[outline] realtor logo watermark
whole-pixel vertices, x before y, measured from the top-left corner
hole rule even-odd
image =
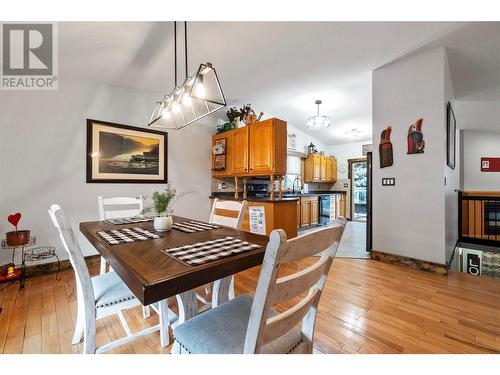
[[[49,23],[3,23],[1,29],[1,53],[0,90],[54,90],[58,88],[58,45],[57,24]]]

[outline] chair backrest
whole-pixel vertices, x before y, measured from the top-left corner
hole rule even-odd
[[[338,220],[338,225],[317,231],[288,240],[284,231],[280,229],[272,231],[266,250],[253,303],[245,340],[244,353],[259,353],[262,346],[280,337],[301,323],[302,343],[296,348],[295,352],[312,353],[312,345],[317,308],[320,298],[329,270],[338,248],[345,226],[346,220]],[[279,264],[292,262],[321,253],[322,254],[315,263],[302,270],[291,275],[278,278]],[[301,295],[308,292],[301,300],[288,310],[273,317],[269,317],[271,307]]]
[[[127,197],[123,197],[103,198],[102,196],[98,196],[98,200],[99,218],[101,220],[130,217],[136,216],[142,213],[144,206],[143,198],[141,195],[137,198]],[[128,206],[125,208],[120,208],[120,206]],[[130,206],[138,206],[135,208],[130,208]],[[114,209],[109,209],[110,205]]]
[[[224,226],[239,230],[242,224],[244,215],[247,205],[247,200],[240,201],[242,202],[236,201],[226,200],[226,201],[215,198],[213,203],[211,212],[209,220],[210,223]]]
[[[95,324],[95,297],[90,275],[81,250],[74,233],[71,227],[70,223],[59,205],[53,204],[48,211],[54,225],[58,229],[60,238],[63,245],[69,256],[70,261],[75,273],[77,284],[78,310],[82,309],[85,317],[85,325],[91,324]],[[85,336],[85,347],[95,347],[95,342],[91,343],[86,341],[96,339],[95,338]]]

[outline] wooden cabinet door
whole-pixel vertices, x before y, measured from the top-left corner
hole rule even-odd
[[[248,127],[245,127],[234,130],[232,136],[232,144],[233,148],[232,155],[232,171],[233,175],[237,175],[244,174],[248,173],[249,139]]]
[[[319,156],[320,162],[320,180],[323,181],[327,181],[327,158],[324,156]]]
[[[313,180],[316,181],[321,181],[321,159],[320,155],[315,155],[317,154],[313,155],[313,169],[314,167],[313,175]]]
[[[326,157],[326,180],[330,182],[333,178],[333,168],[332,170],[333,162],[333,158],[331,157]]]
[[[296,222],[296,226],[299,227],[301,226],[301,208],[300,199],[297,200],[297,205]]]
[[[319,201],[317,197],[315,200],[311,200],[310,203],[310,224],[313,225],[318,224],[319,216]]]
[[[249,158],[250,174],[269,173],[274,169],[274,144],[273,123],[271,119],[257,124],[249,125],[249,142],[250,154]]]
[[[310,201],[308,200],[302,200],[301,198],[301,204],[300,202],[301,208],[301,227],[309,226],[311,223],[310,224],[311,212],[311,208]]]
[[[332,160],[331,171],[332,169],[331,175],[332,173],[332,179],[331,179],[334,183],[337,179],[337,159],[333,157]]]

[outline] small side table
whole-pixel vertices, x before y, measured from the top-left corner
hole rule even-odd
[[[20,289],[24,288],[26,276],[26,262],[34,262],[52,258],[56,258],[57,262],[57,268],[56,279],[60,281],[60,261],[56,253],[56,248],[52,246],[40,246],[36,247],[36,237],[32,236],[27,244],[20,246],[9,246],[4,238],[1,243],[1,248],[4,249],[12,250],[12,263],[3,266],[7,267],[11,266],[15,267],[15,253],[17,249],[21,249],[21,267],[17,269],[18,271],[11,277],[2,279],[0,282],[9,282],[19,280],[20,282]]]

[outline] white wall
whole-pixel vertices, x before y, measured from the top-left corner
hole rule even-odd
[[[307,147],[311,142],[315,145],[317,150],[320,151],[326,150],[327,148],[326,144],[319,140],[321,136],[321,130],[318,130],[318,136],[314,137],[298,129],[292,125],[288,123],[287,126],[287,130],[288,134],[296,134],[296,151],[301,152],[307,153]]]
[[[348,179],[348,160],[363,157],[362,150],[362,146],[366,144],[371,144],[371,140],[366,140],[366,141],[337,145],[332,145],[327,147],[327,154],[335,156],[337,159],[337,167],[341,165],[346,165],[346,172],[342,173],[337,171],[337,179]]]
[[[468,130],[462,131],[463,143],[463,189],[477,191],[500,191],[500,173],[488,172],[481,172],[480,167],[480,161],[481,157],[500,157],[500,133]]]
[[[109,196],[128,196],[149,195],[155,190],[163,189],[166,185],[158,184],[89,184],[85,183],[86,153],[86,119],[90,118],[137,126],[144,126],[156,96],[150,93],[127,89],[93,84],[81,81],[70,82],[66,79],[60,82],[58,91],[6,91],[0,92],[0,198],[0,234],[12,229],[5,218],[10,213],[21,212],[23,217],[19,228],[29,228],[37,238],[38,243],[57,246],[59,255],[65,257],[55,229],[49,221],[47,211],[51,203],[59,203],[66,212],[78,233],[78,222],[98,219],[96,199],[98,195]],[[207,220],[209,214],[210,168],[210,137],[214,131],[212,126],[196,123],[178,132],[169,131],[168,148],[168,176],[171,183],[181,192],[192,191],[190,195],[179,201],[174,209],[176,214]],[[80,233],[78,237],[86,255],[96,252]],[[8,258],[8,252],[0,251],[0,263]]]
[[[444,174],[446,183],[444,188],[445,190],[445,259],[449,263],[458,237],[458,195],[456,191],[460,186],[459,176],[460,166],[460,132],[457,130],[455,142],[456,157],[455,164],[455,170],[448,167],[445,159]],[[454,94],[447,56],[445,52],[444,57],[444,92],[445,98],[444,103],[451,102],[454,107]],[[445,108],[443,121],[446,127],[447,119],[447,113]],[[445,156],[446,154],[446,135],[445,137]]]
[[[378,142],[381,132],[390,124],[393,129],[391,136],[394,154],[394,166],[381,169],[378,151],[373,153],[373,246],[375,250],[403,256],[445,264],[445,200],[443,167],[446,163],[445,154],[445,52],[444,48],[438,48],[417,55],[401,59],[373,71],[373,138],[377,140],[374,150],[378,150]],[[424,154],[407,155],[407,134],[409,126],[421,117],[423,120],[423,132],[426,145]],[[381,187],[382,177],[396,177],[396,187]]]

